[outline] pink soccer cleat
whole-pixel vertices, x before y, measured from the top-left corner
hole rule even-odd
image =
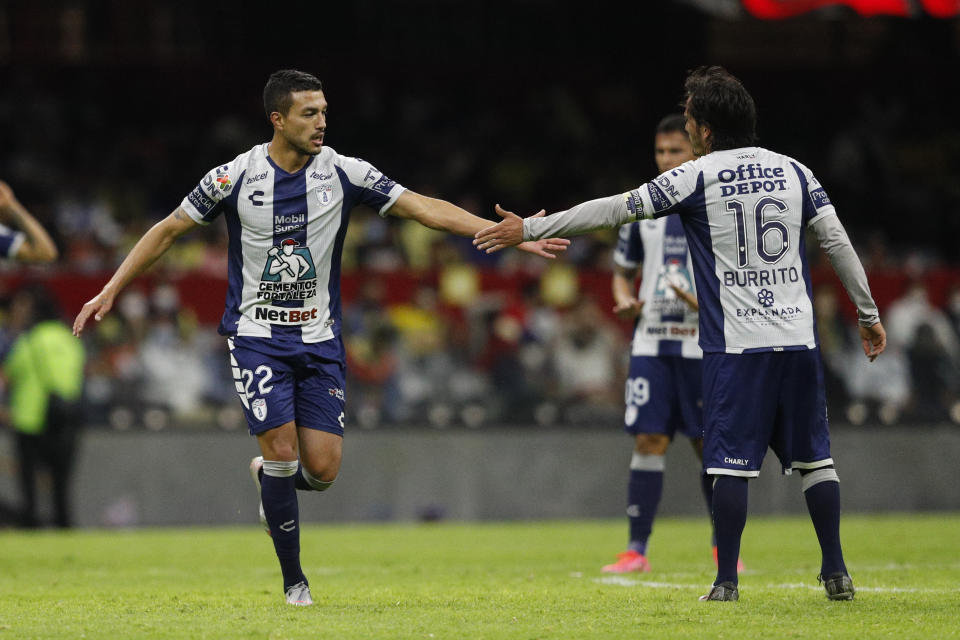
[[[712,546],[712,553],[715,566],[719,565],[718,564],[718,550],[716,546]],[[744,572],[744,565],[741,559],[738,556],[737,567],[737,574]]]
[[[650,563],[644,555],[632,550],[628,550],[618,554],[618,558],[617,562],[602,567],[602,572],[609,573],[651,572]]]

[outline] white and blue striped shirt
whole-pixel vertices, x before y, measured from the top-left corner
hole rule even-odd
[[[340,262],[350,211],[355,205],[364,204],[384,215],[405,189],[364,161],[338,154],[327,146],[300,170],[291,174],[278,167],[268,155],[268,144],[261,144],[209,172],[195,189],[183,199],[180,207],[199,224],[207,224],[222,214],[226,220],[229,236],[228,261],[228,292],[219,331],[222,335],[266,338],[295,346],[324,342],[340,335],[341,315],[340,290]]]
[[[583,203],[568,210],[541,218],[526,218],[523,223],[523,240],[582,233],[594,229],[615,227],[633,221],[679,214],[692,256],[699,304],[700,345],[705,353],[736,353],[816,348],[817,344],[809,268],[805,248],[805,229],[812,226],[834,263],[866,326],[877,321],[877,313],[862,269],[837,218],[829,197],[808,168],[788,156],[757,147],[716,151],[684,164],[627,193]]]

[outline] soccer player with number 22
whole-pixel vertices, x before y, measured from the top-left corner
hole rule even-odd
[[[235,386],[244,409],[250,433],[256,437],[261,453],[250,462],[250,471],[261,497],[260,518],[272,539],[281,568],[286,603],[301,606],[314,604],[300,561],[300,523],[297,491],[324,491],[332,485],[340,469],[345,418],[345,354],[341,335],[340,264],[350,211],[361,203],[385,215],[414,220],[426,226],[470,237],[492,223],[445,201],[423,196],[402,187],[363,160],[341,155],[323,144],[327,128],[327,103],[320,80],[309,74],[289,69],[271,74],[263,93],[265,112],[274,129],[272,139],[211,170],[170,215],[156,224],[140,239],[99,294],[85,304],[74,322],[74,334],[79,336],[90,316],[101,321],[123,288],[164,254],[178,237],[223,215],[229,235],[226,305],[218,331],[227,338]],[[568,246],[568,239],[527,242],[519,248],[548,259]]]

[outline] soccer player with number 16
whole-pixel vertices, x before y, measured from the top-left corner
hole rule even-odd
[[[864,354],[872,361],[885,349],[886,336],[862,266],[826,192],[808,168],[790,157],[756,146],[754,100],[739,80],[719,66],[694,69],[686,78],[684,108],[688,133],[696,158],[625,194],[593,200],[547,217],[521,219],[497,206],[502,222],[476,234],[475,246],[488,252],[547,236],[567,236],[673,214],[680,216],[691,252],[699,306],[700,344],[703,351],[704,471],[714,478],[713,515],[718,551],[718,574],[705,600],[738,600],[737,564],[741,535],[746,522],[748,479],[757,476],[768,446],[777,454],[785,474],[799,471],[807,505],[822,551],[821,575],[829,599],[852,600],[855,589],[843,559],[839,531],[840,510],[839,479],[831,456],[821,360],[815,328],[810,275],[805,253],[804,228],[812,229],[857,308]]]

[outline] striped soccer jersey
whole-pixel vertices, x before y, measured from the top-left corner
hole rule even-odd
[[[300,345],[324,342],[340,335],[341,316],[340,293],[340,261],[350,210],[357,204],[369,205],[383,216],[405,189],[364,161],[338,154],[328,146],[293,175],[278,167],[268,155],[268,144],[260,144],[206,174],[200,184],[184,198],[180,207],[199,224],[207,224],[223,213],[228,229],[228,290],[219,332],[227,336],[251,336]]]
[[[642,221],[622,226],[614,256],[615,263],[627,269],[635,269],[642,263],[641,281],[637,296],[644,304],[636,325],[632,342],[631,356],[679,356],[699,359],[703,355],[698,345],[698,314],[671,288],[671,284],[696,295],[691,258],[681,220],[677,215]]]
[[[0,224],[0,254],[4,257],[12,259],[16,256],[18,250],[25,240],[25,235],[21,232],[12,230],[4,225]]]
[[[705,352],[737,353],[791,349],[811,349],[817,346],[809,269],[805,253],[804,228],[822,216],[837,215],[828,196],[810,170],[790,157],[758,147],[717,151],[687,163],[624,195],[631,219],[659,217],[678,212],[694,259],[694,268],[700,306],[700,345]]]

